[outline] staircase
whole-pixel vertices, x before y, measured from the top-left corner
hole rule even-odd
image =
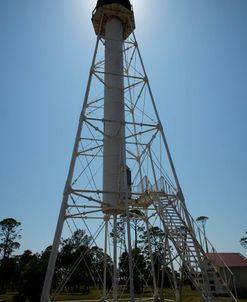
[[[188,212],[186,208],[185,203],[180,200],[171,187],[168,194],[163,191],[153,191],[149,193],[158,215],[160,216],[164,229],[168,235],[183,262],[186,272],[195,286],[201,294],[204,301],[207,302],[212,302],[224,300],[235,302],[237,301],[233,294],[229,288],[232,287],[234,288],[233,275],[229,268],[224,263],[222,259],[220,269],[216,267],[205,252],[203,246],[207,241],[207,246],[209,246],[215,257],[216,251],[207,240],[202,232]]]

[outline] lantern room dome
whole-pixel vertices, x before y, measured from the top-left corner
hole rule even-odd
[[[117,3],[122,5],[126,8],[130,10],[131,10],[131,5],[129,0],[98,0],[97,3],[96,8],[97,10],[100,6],[110,4]]]

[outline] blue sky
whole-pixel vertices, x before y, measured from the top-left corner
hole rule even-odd
[[[220,252],[245,252],[239,243],[239,239],[247,229],[247,204],[246,200],[247,178],[247,135],[247,2],[243,0],[207,0],[133,0],[137,26],[136,35],[170,147],[189,210],[194,218],[203,215],[208,216],[207,229],[208,237]],[[28,249],[38,253],[52,242],[53,237],[76,130],[95,42],[95,36],[91,23],[91,14],[96,2],[91,0],[41,0],[0,0],[0,134],[1,138],[0,159],[0,175],[1,205],[0,218],[13,217],[22,223],[21,251]]]

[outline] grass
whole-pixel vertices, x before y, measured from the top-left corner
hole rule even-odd
[[[2,300],[6,302],[13,302],[13,298],[15,294],[16,296],[16,292],[8,292],[5,294],[0,294],[0,301]]]
[[[98,294],[95,290],[91,290],[89,295],[77,294],[70,295],[68,294],[62,294],[57,297],[58,302],[59,301],[63,301],[84,300],[96,300],[100,298]],[[183,290],[182,297],[182,302],[202,302],[202,300],[197,291],[193,291],[188,287],[184,287]],[[166,289],[164,294],[164,298],[169,299],[174,299],[174,295],[172,290]],[[142,296],[143,297],[152,297],[151,292],[146,291]],[[247,299],[240,299],[237,301],[242,302],[247,302]],[[121,298],[125,298],[129,296],[129,294],[124,294]],[[222,299],[217,301],[215,302],[218,302],[227,301]],[[138,297],[138,295],[135,296]]]
[[[61,301],[65,301],[86,300],[94,300],[99,299],[99,295],[97,291],[96,290],[92,290],[91,289],[90,294],[87,295],[79,293],[70,294],[64,293],[58,296],[57,300]],[[200,297],[196,291],[190,291],[192,290],[188,287],[184,287],[183,292],[183,298],[182,302],[202,302],[201,298]],[[8,293],[1,295],[0,296],[0,301],[2,300],[6,302],[13,302],[13,298],[16,293],[14,292],[8,292]],[[169,299],[173,297],[173,294],[171,290],[166,290],[165,293],[165,298]],[[147,296],[151,297],[149,292],[145,292],[142,296]],[[239,299],[239,302],[247,302],[247,299]],[[221,302],[224,300],[220,300],[216,302]],[[124,297],[128,296],[127,295],[126,293],[123,297]]]

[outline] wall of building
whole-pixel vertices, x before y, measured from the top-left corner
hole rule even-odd
[[[235,281],[237,290],[238,297],[241,298],[247,298],[247,267],[234,267],[230,268],[233,273],[235,277]]]

